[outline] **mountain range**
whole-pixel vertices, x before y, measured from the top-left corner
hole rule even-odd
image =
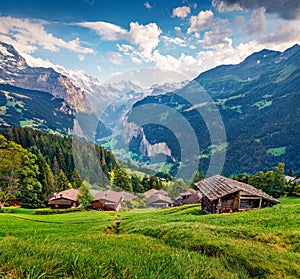
[[[83,73],[50,68],[30,67],[22,56],[10,45],[0,42],[0,128],[16,126],[30,127],[62,134],[74,133],[83,138],[105,145],[113,139],[116,143],[114,149],[121,156],[149,164],[169,162],[175,167],[174,171],[184,165],[184,151],[181,140],[187,133],[191,133],[196,137],[198,151],[191,149],[192,156],[197,157],[199,162],[199,169],[206,171],[213,156],[221,156],[226,153],[223,173],[227,175],[234,173],[253,172],[274,166],[279,162],[284,162],[287,169],[292,169],[296,172],[300,172],[300,122],[299,100],[300,81],[300,48],[298,44],[283,52],[264,50],[254,53],[237,65],[222,65],[201,74],[191,82],[155,84],[145,89],[127,79],[103,84],[96,79]],[[212,139],[211,126],[216,128],[216,135],[224,132],[225,137],[216,140]],[[220,115],[220,119],[210,119],[211,127],[204,114],[210,115],[214,112]],[[179,130],[182,123],[186,126],[190,126],[191,130]],[[182,120],[176,122],[175,115],[181,116]],[[137,114],[139,108],[147,108]],[[157,111],[156,108],[164,108]]]
[[[264,50],[252,54],[239,64],[235,65],[222,65],[201,74],[193,81],[180,90],[173,92],[156,96],[150,96],[135,104],[135,108],[146,105],[152,104],[168,106],[185,117],[193,128],[197,138],[200,149],[199,160],[199,169],[207,170],[212,155],[217,152],[226,151],[226,158],[223,171],[227,176],[233,173],[248,172],[252,173],[267,168],[273,167],[279,162],[284,162],[287,169],[292,169],[296,172],[300,172],[300,131],[299,127],[300,123],[300,48],[298,44],[282,52]],[[180,162],[180,150],[174,147],[174,135],[167,129],[157,129],[154,124],[150,124],[142,131],[144,135],[131,138],[132,150],[139,154],[142,138],[146,138],[151,144],[164,143],[171,149],[172,158],[176,158],[176,162]],[[217,109],[221,115],[226,133],[226,141],[221,142],[217,145],[212,144],[207,124],[199,114],[199,107],[203,112]],[[211,99],[207,101],[203,96],[203,91],[207,92]],[[164,112],[160,115],[162,123],[167,116]]]

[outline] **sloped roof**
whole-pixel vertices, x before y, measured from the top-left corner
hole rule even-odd
[[[159,194],[167,196],[168,194],[167,192],[163,190],[151,189],[149,190],[145,192],[144,191],[144,196],[145,194],[146,198],[148,198],[155,194]]]
[[[80,189],[69,189],[60,192],[56,194],[51,199],[50,197],[49,202],[50,204],[56,202],[54,201],[62,198],[67,199],[73,201],[78,201],[78,198],[77,198],[80,191],[78,190]]]
[[[216,175],[203,180],[196,183],[195,184],[199,189],[203,195],[205,195],[208,199],[212,201],[220,198],[229,194],[235,193],[241,190],[253,195],[255,195],[263,198],[274,203],[278,203],[280,202],[271,196],[252,186],[248,184],[224,177],[220,175]]]
[[[170,197],[160,194],[155,194],[146,199],[146,203],[149,204],[156,202],[161,201],[171,204],[172,203],[172,199],[171,201]]]
[[[123,191],[121,192],[119,193],[121,193],[124,200],[127,201],[125,200],[130,200],[134,198],[134,194],[129,192]]]
[[[290,176],[286,175],[285,178],[286,182],[289,182],[295,180],[295,177]]]
[[[155,189],[151,189],[145,192],[144,191],[144,195],[147,197],[145,198],[148,198],[157,192],[157,190]]]
[[[101,191],[97,193],[96,194],[94,200],[103,200],[108,201],[114,203],[119,203],[122,198],[122,194],[119,192],[118,192],[111,190],[107,190],[105,191]]]

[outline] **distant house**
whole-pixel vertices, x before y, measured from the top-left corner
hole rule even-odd
[[[73,208],[78,206],[79,204],[78,199],[79,189],[67,189],[69,190],[62,191],[58,193],[55,193],[53,197],[48,200],[48,205],[53,209],[60,209]]]
[[[170,197],[160,194],[156,194],[158,193],[151,195],[150,197],[146,198],[146,206],[149,208],[166,208],[171,206],[172,205],[172,201],[170,198]]]
[[[201,203],[201,198],[202,196],[200,192],[195,190],[191,188],[187,191],[185,192],[180,194],[179,197],[176,198],[173,204],[175,206],[179,206],[187,204],[196,204]]]
[[[123,198],[123,202],[124,201],[132,200],[134,198],[134,194],[129,192],[123,191],[121,192],[120,192]]]
[[[119,211],[121,207],[121,202],[122,204],[123,198],[122,193],[113,191],[111,190],[107,190],[105,191],[101,191],[95,194],[94,200],[92,203],[92,207],[95,209],[99,209],[107,211]]]
[[[163,190],[151,189],[149,190],[145,192],[144,191],[144,196],[145,194],[146,198],[148,198],[155,194],[159,194],[163,195],[168,196],[168,193],[165,191]]]
[[[250,185],[227,178],[219,175],[216,175],[196,183],[195,184],[203,195],[201,201],[203,210],[208,213],[217,213],[234,212],[247,210],[254,209],[259,209],[263,207],[271,206],[275,204],[279,203],[279,201],[267,194],[261,191]]]
[[[296,179],[295,178],[291,176],[286,175],[285,178],[285,180],[287,183],[292,182]]]

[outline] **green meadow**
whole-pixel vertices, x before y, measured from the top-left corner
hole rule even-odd
[[[47,215],[35,215],[33,210],[11,209],[9,213],[0,213],[0,278],[165,278],[300,278],[300,198],[282,198],[280,204],[270,208],[248,212],[218,215],[202,215],[199,205],[195,205],[156,210],[136,210],[124,212],[102,212],[94,211]],[[119,220],[120,226],[116,226],[115,220]]]

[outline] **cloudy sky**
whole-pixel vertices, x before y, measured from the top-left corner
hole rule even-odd
[[[191,80],[203,71],[221,64],[237,63],[253,52],[266,48],[282,51],[300,41],[300,0],[203,0],[199,1],[175,0],[124,1],[114,0],[49,0],[45,1],[23,0],[12,0],[8,1],[0,1],[0,40],[13,45],[26,59],[29,64],[45,66],[60,65],[69,70],[83,71],[103,82],[118,73],[130,70],[152,67],[175,71],[184,75]]]

